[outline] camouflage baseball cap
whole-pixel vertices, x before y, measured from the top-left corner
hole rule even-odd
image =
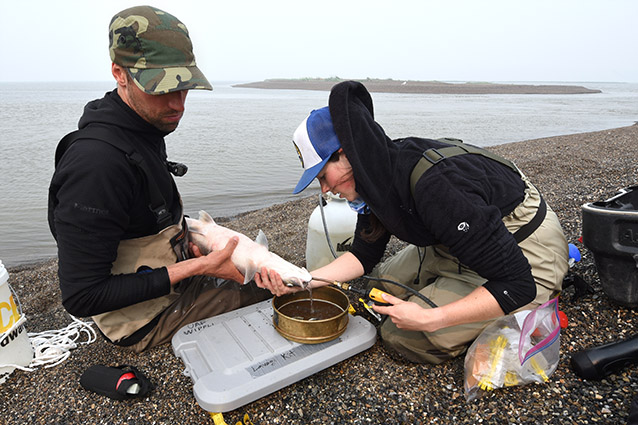
[[[175,17],[159,9],[148,6],[138,6],[118,12],[111,20],[109,31],[110,55],[112,62],[126,68],[139,88],[149,94],[158,95],[180,90],[197,89],[212,90],[212,86],[197,66],[186,26]]]

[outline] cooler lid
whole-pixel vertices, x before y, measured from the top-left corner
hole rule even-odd
[[[276,330],[272,321],[273,314],[271,299],[185,326],[172,337],[173,352],[185,363],[185,372],[193,381],[194,396],[201,407],[210,412],[225,412],[233,410],[298,381],[350,357],[371,347],[376,342],[376,328],[361,316],[350,316],[346,331],[339,338],[320,344],[301,344],[284,339]]]

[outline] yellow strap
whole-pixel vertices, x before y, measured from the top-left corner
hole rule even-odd
[[[215,424],[216,425],[228,425],[225,421],[222,413],[220,412],[209,412],[209,414],[212,418]],[[248,414],[246,413],[243,418],[243,423],[240,421],[235,424],[237,425],[254,425],[252,421],[250,419]]]
[[[212,418],[215,424],[216,425],[228,425],[225,421],[223,417],[223,414],[219,412],[209,412],[209,414]]]

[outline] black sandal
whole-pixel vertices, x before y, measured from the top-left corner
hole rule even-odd
[[[143,396],[153,389],[152,383],[137,368],[127,365],[123,365],[115,367],[110,367],[102,365],[95,365],[88,368],[82,375],[80,379],[80,383],[83,388],[87,389],[116,400],[123,400]]]

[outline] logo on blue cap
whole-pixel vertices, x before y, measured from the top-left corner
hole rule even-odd
[[[299,149],[293,139],[293,144],[295,148],[301,163],[303,169],[304,168],[304,162],[303,157],[300,150]]]

